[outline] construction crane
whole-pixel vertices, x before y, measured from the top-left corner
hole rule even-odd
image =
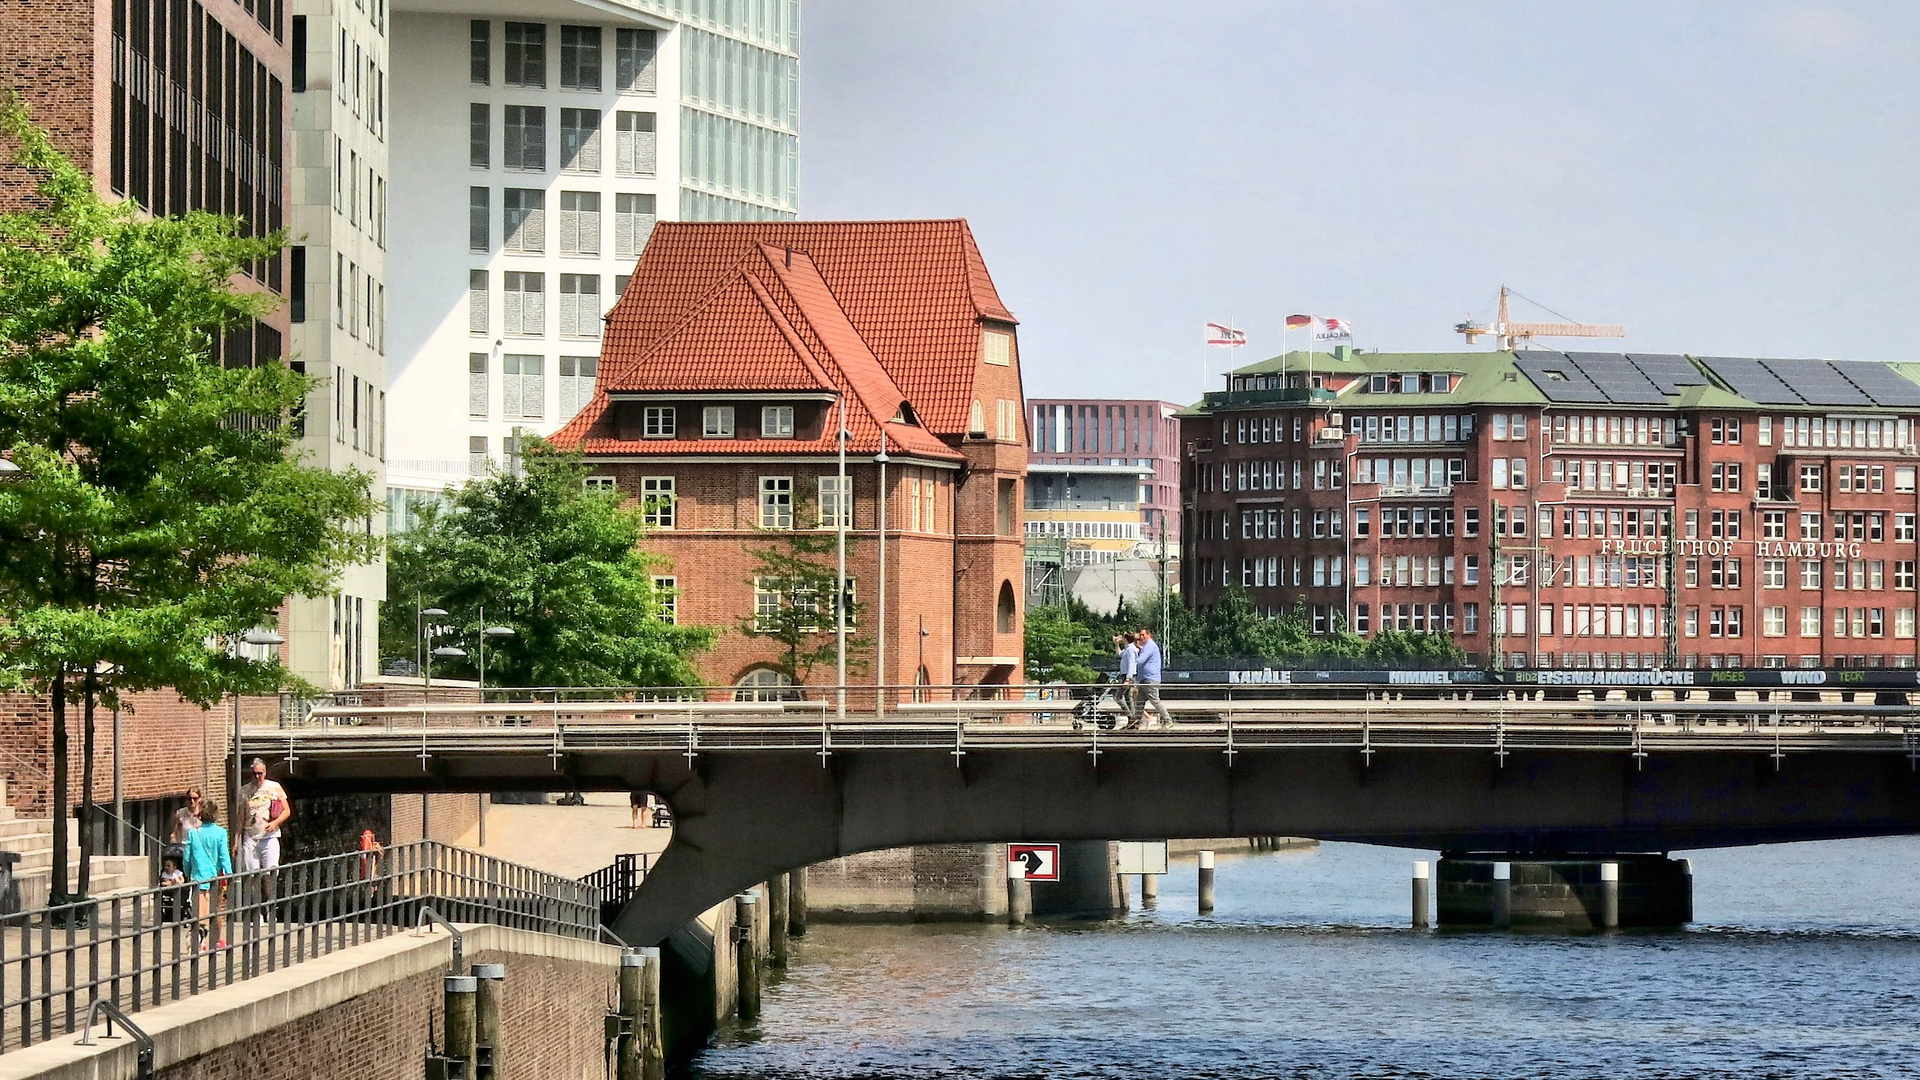
[[[1500,296],[1497,320],[1491,328],[1472,319],[1456,324],[1454,330],[1464,335],[1469,345],[1475,344],[1479,336],[1490,335],[1502,338],[1504,349],[1513,350],[1520,341],[1541,337],[1600,337],[1619,338],[1627,335],[1623,324],[1598,324],[1567,322],[1513,322],[1509,315],[1509,297],[1511,290],[1503,285],[1500,290]]]

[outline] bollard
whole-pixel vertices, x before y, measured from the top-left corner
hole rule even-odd
[[[619,1041],[615,1080],[643,1080],[644,1038],[642,1028],[645,1000],[645,959],[639,951],[629,951],[621,954],[618,972],[618,1012],[628,1033]]]
[[[505,964],[492,963],[473,965],[472,973],[477,982],[476,1005],[475,1067],[474,1080],[498,1080],[503,1074],[500,1062],[500,1028],[501,994],[506,973]]]
[[[807,869],[803,867],[792,871],[788,875],[788,932],[791,937],[803,937],[807,927]]]
[[[1214,851],[1201,849],[1198,853],[1198,913],[1203,914],[1211,913],[1214,909],[1215,894],[1214,881],[1215,874],[1214,863]]]
[[[665,1071],[663,1027],[661,1008],[661,951],[657,946],[637,950],[643,961],[640,995],[641,1012],[636,1019],[635,1030],[640,1037],[641,1069],[641,1080],[664,1080]]]
[[[1023,865],[1017,861],[1007,860],[1007,913],[1009,925],[1020,926],[1025,924],[1031,912],[1031,896],[1030,883],[1025,879]]]
[[[1492,864],[1491,915],[1492,925],[1497,929],[1505,929],[1511,925],[1511,862],[1496,862]]]
[[[1600,867],[1601,887],[1600,912],[1599,924],[1604,929],[1616,929],[1619,925],[1619,907],[1620,897],[1619,864],[1615,862],[1603,862]]]
[[[1693,871],[1690,859],[1679,859],[1681,872],[1684,882],[1685,895],[1682,923],[1691,923],[1694,919],[1694,903],[1693,899],[1694,891]]]
[[[743,1023],[755,1023],[759,1017],[761,1001],[760,963],[754,929],[757,918],[758,895],[750,890],[735,897],[735,914],[736,974],[738,985],[737,1017]]]
[[[1141,904],[1143,909],[1151,908],[1157,905],[1158,884],[1158,874],[1141,874],[1140,879],[1140,890]]]
[[[1411,889],[1412,923],[1413,928],[1424,928],[1430,925],[1430,879],[1431,869],[1430,862],[1422,860],[1413,862]]]
[[[443,1004],[445,1033],[444,1056],[460,1063],[462,1077],[474,1077],[476,1031],[476,1012],[477,980],[471,975],[449,975],[444,978]]]
[[[784,968],[788,962],[789,946],[788,905],[788,875],[780,874],[768,879],[768,892],[767,917],[769,921],[769,961],[774,968]]]

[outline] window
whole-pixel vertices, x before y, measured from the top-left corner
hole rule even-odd
[[[583,489],[592,492],[600,492],[617,493],[618,487],[616,477],[605,475],[591,475],[583,478]]]
[[[544,417],[544,385],[543,358],[537,355],[505,354],[502,358],[502,394],[503,416],[510,419],[519,418],[538,419]]]
[[[670,625],[677,624],[677,613],[678,593],[676,576],[653,576],[652,581],[657,608],[657,617],[659,621]]]
[[[1818,607],[1803,607],[1801,611],[1799,636],[1819,638],[1822,633],[1822,609]]]
[[[1019,437],[1020,413],[1019,402],[1000,398],[997,402],[996,419],[996,438],[1005,441],[1017,441]]]
[[[1822,514],[1815,512],[1801,512],[1800,517],[1800,539],[1804,541],[1817,541],[1821,539],[1821,530]]]
[[[669,530],[675,528],[677,507],[675,491],[675,478],[671,476],[645,476],[641,479],[642,523],[650,527]]]
[[[735,410],[733,406],[708,406],[703,408],[703,438],[733,438],[735,434]]]
[[[484,186],[470,186],[469,241],[470,252],[485,253],[490,252],[490,189]]]
[[[656,31],[649,29],[622,29],[617,30],[616,43],[616,70],[615,89],[626,92],[653,93],[657,91],[657,68],[656,64],[657,42]]]
[[[616,174],[628,176],[654,176],[657,170],[657,138],[655,128],[655,114],[620,110],[616,116]]]
[[[615,255],[624,258],[636,258],[641,254],[657,220],[654,195],[644,194],[620,193],[615,196]]]
[[[545,25],[534,23],[506,22],[504,29],[504,84],[510,86],[544,88],[546,84],[545,61]]]
[[[601,90],[601,29],[596,26],[572,26],[562,25],[561,30],[560,57],[560,80],[562,88],[596,91]]]
[[[504,274],[503,309],[503,332],[508,335],[529,336],[542,336],[544,332],[544,275],[540,273],[518,272],[509,271]]]
[[[508,188],[503,190],[503,251],[536,254],[544,252],[544,190]]]
[[[981,357],[983,362],[1001,366],[1009,366],[1012,361],[1012,335],[1003,331],[984,330],[981,337]]]
[[[1813,493],[1822,491],[1822,466],[1815,464],[1803,463],[1800,468],[1800,491]]]
[[[485,86],[490,82],[490,22],[483,20],[471,20],[470,25],[469,64],[469,76],[471,84]]]
[[[843,492],[851,493],[851,477],[823,476],[818,479],[818,502],[819,514],[818,527],[823,529],[852,528],[853,524],[851,497],[843,497]],[[841,486],[844,479],[846,487]]]
[[[486,335],[490,330],[489,309],[489,283],[488,272],[484,270],[469,270],[469,332],[473,334]]]
[[[561,274],[560,279],[560,322],[559,331],[562,336],[585,338],[599,338],[601,334],[601,312],[599,298],[599,275]]]
[[[470,142],[470,167],[484,169],[490,166],[490,106],[483,103],[472,103],[470,107],[469,136]]]
[[[570,418],[591,402],[597,375],[597,357],[562,356],[559,361],[559,418]]]
[[[1896,493],[1914,493],[1916,489],[1916,468],[1912,466],[1894,466],[1894,489]]]
[[[559,238],[559,249],[562,254],[597,255],[600,250],[600,195],[596,192],[562,191],[560,195]],[[597,307],[593,315],[598,315]]]
[[[761,411],[761,436],[767,438],[791,438],[794,434],[794,406],[764,406]]]
[[[489,465],[487,440],[486,436],[471,436],[469,440],[469,457],[468,461],[469,475],[474,477],[483,476],[487,473]]]
[[[643,438],[674,438],[677,433],[677,420],[675,406],[646,406],[643,410]]]
[[[486,418],[490,413],[490,394],[488,366],[488,353],[469,353],[469,417]]]
[[[560,167],[564,172],[598,174],[601,170],[599,112],[592,109],[562,108],[560,112]]]
[[[791,687],[791,679],[780,671],[770,668],[757,668],[742,677],[736,685],[735,701],[766,702],[788,700],[793,696],[793,691],[782,688]],[[762,590],[756,579],[755,599],[757,620],[770,620],[779,614],[779,593]]]
[[[761,476],[759,483],[759,526],[764,529],[791,529],[793,525],[793,485],[791,476]]]
[[[541,171],[545,170],[545,108],[537,106],[505,105],[503,109],[503,167],[510,170]]]

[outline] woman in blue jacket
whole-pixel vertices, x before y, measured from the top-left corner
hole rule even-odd
[[[214,889],[217,880],[223,892],[225,878],[233,874],[228,830],[219,824],[220,807],[217,801],[209,799],[201,803],[200,825],[189,833],[185,845],[186,875],[193,884],[197,896],[198,914],[205,924],[198,927],[203,944],[206,937],[215,938],[217,948],[225,949],[227,943],[219,932],[222,895]]]

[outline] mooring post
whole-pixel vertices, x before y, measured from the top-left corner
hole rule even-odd
[[[788,878],[787,874],[778,874],[768,880],[768,900],[766,916],[769,923],[769,961],[774,968],[784,968],[788,962],[789,948],[789,905]]]
[[[1508,928],[1511,923],[1511,862],[1500,861],[1492,864],[1491,914],[1493,926],[1498,929]]]
[[[1619,877],[1620,865],[1616,862],[1603,862],[1600,867],[1601,890],[1599,923],[1603,929],[1616,929],[1619,925],[1620,884]]]
[[[1009,925],[1020,926],[1025,924],[1031,911],[1031,900],[1030,883],[1024,878],[1024,864],[1009,858],[1006,862],[1007,874],[1007,916]]]
[[[1212,913],[1215,905],[1215,880],[1214,851],[1201,849],[1198,853],[1198,912],[1202,914]]]
[[[1682,877],[1684,893],[1683,923],[1690,923],[1694,921],[1693,890],[1694,885],[1693,870],[1690,859],[1684,858],[1678,860]]]
[[[476,1036],[476,1011],[477,981],[472,975],[448,975],[443,980],[443,1010],[445,1033],[444,1055],[461,1063],[462,1075],[470,1078],[474,1076]]]
[[[641,1014],[636,1018],[635,1031],[641,1045],[641,1080],[663,1080],[666,1075],[661,1007],[661,951],[657,946],[637,950],[643,962],[640,990]]]
[[[476,1003],[476,1027],[474,1080],[497,1080],[504,1075],[501,1065],[500,1036],[501,995],[506,974],[506,965],[498,963],[473,965],[472,972],[477,982]]]
[[[1430,926],[1430,885],[1431,865],[1429,861],[1422,860],[1413,862],[1411,886],[1412,924],[1413,928],[1424,928]]]
[[[789,872],[788,877],[788,933],[793,937],[803,937],[807,928],[807,869],[803,867]]]
[[[1140,892],[1141,904],[1143,909],[1151,908],[1157,905],[1158,883],[1158,875],[1149,873],[1140,875]]]
[[[738,985],[738,1017],[741,1022],[752,1023],[758,1020],[761,1005],[760,962],[755,935],[759,896],[756,892],[750,891],[735,896],[735,911],[736,970]]]
[[[618,972],[618,1012],[628,1033],[620,1040],[616,1070],[616,1080],[643,1080],[644,1040],[643,1023],[645,1011],[645,959],[641,951],[631,950],[621,954]]]

